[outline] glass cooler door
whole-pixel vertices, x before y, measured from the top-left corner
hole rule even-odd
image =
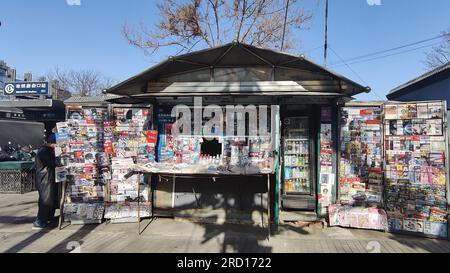
[[[310,161],[310,151],[309,128],[309,117],[296,117],[294,118],[289,118],[285,119],[286,125],[284,135],[284,190],[285,194],[311,194],[313,189],[311,184]]]

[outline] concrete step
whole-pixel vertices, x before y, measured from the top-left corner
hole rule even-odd
[[[316,222],[321,220],[317,215],[315,212],[305,211],[280,211],[280,221],[285,222]]]
[[[223,223],[236,224],[252,224],[263,225],[267,224],[268,217],[267,212],[263,211],[237,211],[218,209],[214,209],[210,210],[206,209],[188,209],[184,210],[155,210],[154,212],[155,216],[162,217],[169,217],[173,218],[178,221],[185,221],[206,223],[225,224]]]

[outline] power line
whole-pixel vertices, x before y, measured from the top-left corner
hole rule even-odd
[[[432,46],[440,44],[440,42],[436,43],[435,43],[427,45],[414,48],[398,52],[390,54],[380,56],[372,58],[366,59],[361,60],[348,63],[345,64],[341,62],[330,65],[332,67],[339,67],[343,66],[347,64],[353,65],[354,64],[364,63],[367,62],[381,59],[385,58],[402,54],[414,51]]]
[[[374,56],[389,52],[398,50],[404,48],[420,44],[430,41],[438,39],[443,37],[447,35],[443,34],[441,34],[441,35],[431,38],[415,42],[407,44],[393,48],[379,51],[367,54],[366,54],[352,58],[347,59],[340,62],[334,63],[330,65],[332,65],[343,64],[341,63],[354,61],[356,60]]]
[[[300,53],[304,54],[312,52],[318,49],[324,48],[323,47],[323,45],[318,46],[313,48],[311,48],[302,52]]]
[[[345,62],[335,50],[331,47],[328,48],[347,66],[349,70],[353,72],[361,81],[362,82],[367,86],[369,86],[369,84],[354,70]],[[375,95],[381,100],[384,100],[378,93],[373,90],[372,90]]]
[[[345,63],[345,64],[359,79],[366,85],[368,85],[362,77],[357,73],[346,63],[344,61],[340,56],[333,48],[329,47],[329,48],[341,61]]]

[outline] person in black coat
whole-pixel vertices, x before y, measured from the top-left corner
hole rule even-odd
[[[33,229],[42,229],[48,227],[54,219],[55,210],[58,208],[58,197],[57,199],[58,188],[55,179],[55,169],[56,165],[55,152],[54,150],[56,141],[54,133],[48,135],[46,139],[46,143],[41,147],[37,153],[35,160],[36,176],[36,185],[39,195],[39,205],[37,218],[33,224]]]

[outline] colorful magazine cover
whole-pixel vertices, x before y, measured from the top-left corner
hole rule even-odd
[[[422,119],[428,119],[428,104],[426,103],[418,103],[417,106],[417,118]]]
[[[442,103],[429,103],[428,106],[428,115],[430,119],[442,119],[443,117],[443,107]]]
[[[398,118],[397,105],[391,105],[387,104],[386,106],[385,104],[385,109],[384,118],[389,120],[396,119]]]

